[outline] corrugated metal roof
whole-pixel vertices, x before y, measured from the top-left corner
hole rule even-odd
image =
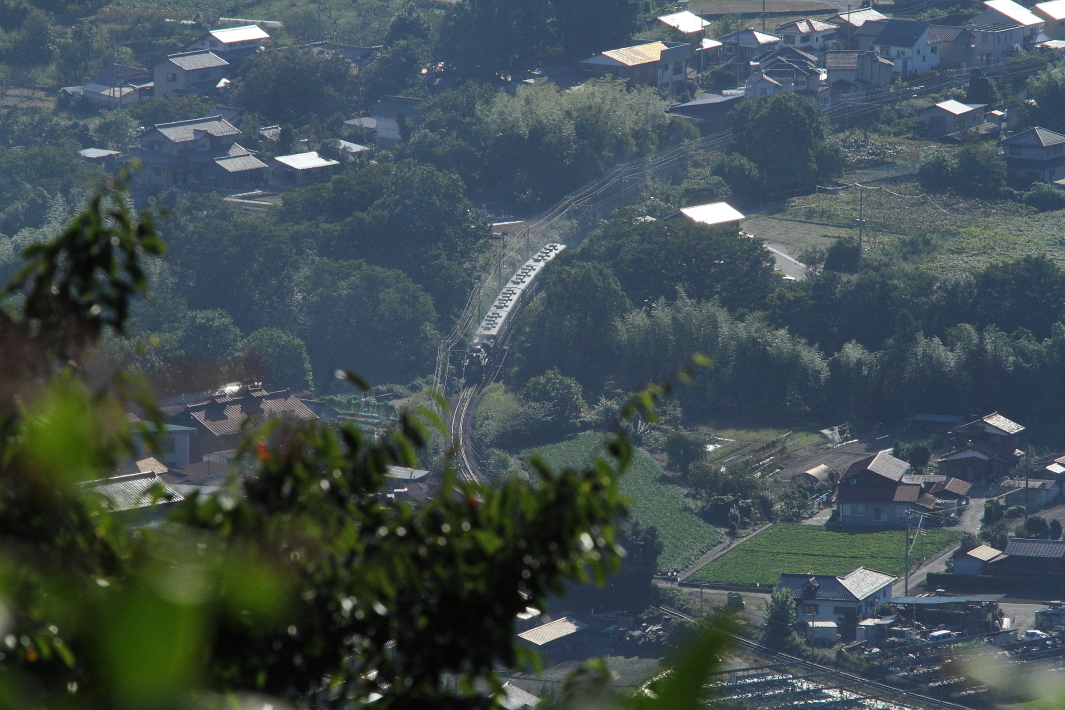
[[[298,170],[312,169],[326,167],[339,164],[339,162],[334,160],[323,158],[315,151],[310,152],[283,156],[276,156],[275,160],[291,168]]]
[[[662,52],[668,48],[663,42],[658,41],[629,47],[605,51],[600,55],[626,66],[634,66],[649,63],[659,62]]]
[[[690,34],[699,32],[712,24],[692,12],[686,10],[656,18],[661,22],[674,28],[683,33]]]
[[[587,624],[568,617],[563,617],[554,621],[523,632],[518,635],[521,639],[538,646],[542,646],[586,628]]]
[[[146,472],[113,477],[81,484],[87,489],[92,490],[104,497],[106,507],[113,512],[118,512],[149,507],[156,502],[180,502],[184,498],[166,483],[154,472]],[[152,495],[158,493],[158,498]]]
[[[724,202],[718,202],[682,208],[677,212],[696,222],[709,225],[721,224],[743,220],[746,216]]]
[[[718,48],[724,45],[718,40],[707,38],[701,39],[700,47],[705,50],[708,49]]]
[[[995,412],[982,418],[984,422],[1009,434],[1016,434],[1025,429],[1025,427]],[[1062,140],[1056,142],[1061,142],[1065,141],[1065,136],[1048,131],[1045,129],[1037,128],[1031,130],[1040,131],[1044,131]]]
[[[198,70],[228,66],[229,62],[210,51],[204,50],[188,52],[168,56],[167,60],[182,69],[187,71]]]
[[[1044,21],[1034,14],[1028,9],[1012,0],[985,0],[984,5],[988,8],[1014,21],[1023,26],[1028,26],[1042,23]]]
[[[1004,553],[1008,556],[1036,558],[1065,559],[1065,540],[1043,540],[1011,538],[1008,543]]]
[[[225,44],[248,41],[257,40],[269,39],[270,35],[256,25],[248,25],[214,30],[211,30],[210,35],[220,42]]]

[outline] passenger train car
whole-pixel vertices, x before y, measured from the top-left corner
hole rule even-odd
[[[480,325],[472,341],[467,355],[464,374],[467,384],[480,381],[486,374],[493,359],[493,350],[506,335],[517,311],[533,294],[538,283],[536,278],[546,265],[567,247],[563,244],[551,243],[544,246],[518,270],[502,289]]]

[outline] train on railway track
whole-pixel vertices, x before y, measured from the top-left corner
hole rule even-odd
[[[505,338],[520,307],[531,298],[539,284],[537,277],[546,266],[566,248],[564,244],[550,243],[543,247],[519,268],[502,289],[485,316],[471,342],[465,362],[464,376],[467,386],[482,382],[496,360],[498,347]]]

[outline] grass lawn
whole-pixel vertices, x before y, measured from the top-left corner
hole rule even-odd
[[[656,528],[664,549],[658,560],[660,572],[669,572],[683,568],[693,561],[703,552],[721,540],[718,530],[701,519],[689,508],[679,487],[666,481],[663,469],[644,451],[637,450],[630,468],[620,481],[621,491],[632,499],[631,512],[634,519],[642,526]],[[524,451],[520,456],[524,462],[533,454],[541,456],[549,466],[578,468],[585,465],[602,452],[603,433],[588,432],[561,443]]]
[[[869,532],[833,531],[816,526],[777,524],[743,543],[695,573],[689,580],[721,583],[774,585],[780,573],[786,572],[840,575],[862,566],[893,575],[901,575],[903,571],[903,530]],[[958,540],[961,533],[944,529],[924,530],[924,554],[930,557]],[[920,554],[920,541],[914,550],[914,554]]]

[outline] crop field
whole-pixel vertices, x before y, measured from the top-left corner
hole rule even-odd
[[[621,491],[632,499],[631,514],[641,526],[656,528],[664,549],[658,562],[660,572],[669,572],[684,568],[705,551],[722,540],[718,530],[698,517],[688,506],[679,487],[668,482],[664,471],[645,451],[637,450],[630,468],[620,481]],[[584,466],[595,456],[602,453],[603,433],[589,432],[562,443],[526,450],[520,457],[526,462],[532,454],[539,455],[553,468],[571,467],[576,468]]]
[[[688,581],[745,585],[774,585],[780,573],[790,572],[840,575],[862,566],[893,575],[903,575],[903,530],[869,532],[827,530],[816,526],[777,524],[744,542],[696,572]],[[951,530],[935,529],[923,532],[924,556],[931,557],[959,539],[961,534]],[[918,554],[922,543],[918,542],[912,553]]]
[[[914,182],[882,188],[864,189],[863,211],[868,245],[873,249],[892,243],[910,239],[910,250],[918,252],[925,269],[941,274],[958,269],[974,270],[997,261],[1009,261],[1028,255],[1043,254],[1060,263],[1065,263],[1065,222],[1062,211],[1038,213],[1032,208],[1015,203],[978,201],[948,195],[922,196],[920,186]],[[852,188],[791,199],[783,213],[775,215],[778,222],[785,220],[823,225],[825,234],[854,234],[853,226],[858,214],[859,190]],[[788,242],[787,228],[774,235],[776,241]],[[957,215],[966,215],[963,221]]]

